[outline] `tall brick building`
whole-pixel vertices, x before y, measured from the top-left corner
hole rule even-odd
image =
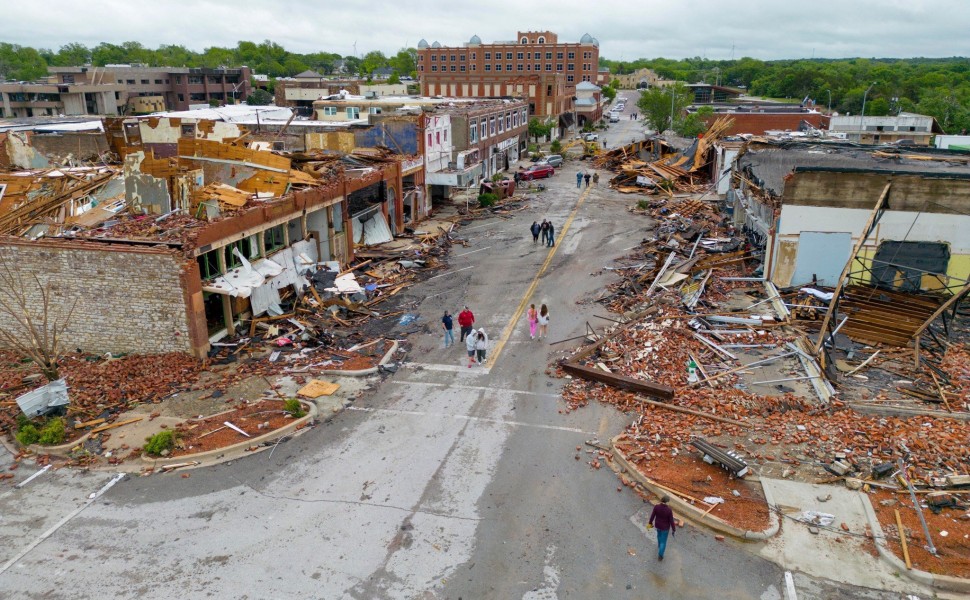
[[[553,120],[557,138],[576,123],[575,110],[576,84],[583,82],[595,82],[598,70],[599,42],[587,33],[577,43],[559,42],[557,34],[547,31],[518,32],[516,40],[484,44],[476,34],[463,46],[450,47],[421,40],[418,45],[418,70],[422,94],[430,96],[483,97],[513,96],[526,98],[529,104],[529,114],[544,120]]]

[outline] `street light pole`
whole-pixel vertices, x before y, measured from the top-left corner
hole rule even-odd
[[[867,96],[869,92],[876,83],[877,82],[873,82],[866,90],[864,94],[861,113],[860,120],[860,143],[862,140],[862,134],[864,131],[864,118]]]
[[[670,124],[670,129],[673,130],[674,124],[675,99],[675,85],[671,85],[671,101]]]

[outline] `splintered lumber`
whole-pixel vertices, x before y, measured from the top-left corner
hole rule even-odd
[[[128,420],[117,422],[111,424],[105,425],[92,429],[90,433],[98,433],[107,430],[119,427],[140,421],[144,419],[144,417],[136,417]]]
[[[564,371],[582,379],[600,382],[626,391],[637,392],[667,400],[674,399],[674,389],[665,385],[616,374],[609,373],[599,370],[568,362],[562,364]]]
[[[748,425],[740,421],[707,413],[700,411],[646,399],[644,398],[637,398],[639,402],[677,412],[693,415],[699,417],[745,428],[749,428]]]
[[[91,427],[99,425],[107,420],[103,418],[98,418],[100,419],[96,419],[84,422],[75,423],[74,428],[77,429],[82,429],[87,427]]]
[[[907,544],[906,537],[899,510],[894,508],[894,513],[902,551],[907,569],[911,569],[912,566]]]

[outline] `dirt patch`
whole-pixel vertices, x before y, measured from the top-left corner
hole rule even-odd
[[[906,534],[908,549],[914,569],[955,577],[970,578],[970,513],[967,509],[970,494],[962,494],[964,508],[944,508],[936,515],[924,506],[923,513],[939,556],[933,556],[926,548],[926,538],[916,510],[912,505],[909,494],[898,494],[888,490],[878,490],[869,496],[887,540],[887,545],[899,559],[904,560],[894,513],[894,509],[898,509]]]
[[[256,437],[283,427],[293,422],[294,417],[283,410],[284,404],[283,400],[263,400],[258,402],[237,404],[231,411],[199,420],[188,421],[176,427],[177,445],[171,456],[182,456],[220,449],[250,439],[224,423],[229,422],[247,433],[251,437]]]
[[[618,440],[618,447],[641,475],[679,493],[701,501],[708,497],[722,498],[724,503],[711,510],[710,514],[740,529],[759,532],[768,528],[770,524],[770,511],[759,483],[731,477],[727,472],[690,455],[667,456],[650,452],[629,452],[633,447]],[[694,506],[702,511],[707,511],[711,506],[700,502],[693,502]]]

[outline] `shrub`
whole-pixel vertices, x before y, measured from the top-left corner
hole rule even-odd
[[[527,151],[529,155],[537,154],[539,152],[539,148],[538,145],[533,143],[528,145]]]
[[[496,173],[491,177],[491,181],[496,182],[502,181],[505,177],[506,176],[502,173]]]
[[[301,402],[295,398],[290,398],[285,401],[284,406],[284,410],[294,418],[300,418],[306,415],[306,411],[304,411]]]
[[[639,200],[637,203],[637,208],[641,210],[648,210],[649,208],[649,202],[646,200]]]
[[[479,206],[483,208],[494,206],[498,200],[498,196],[493,193],[486,193],[478,195]]]
[[[170,430],[165,430],[159,432],[148,438],[143,450],[148,454],[156,456],[160,456],[164,450],[172,450],[175,446],[175,432]]]
[[[557,139],[558,140],[554,140],[551,144],[550,149],[553,154],[559,154],[562,148],[562,146],[561,142]]]
[[[63,443],[66,437],[65,424],[63,419],[59,417],[55,417],[50,419],[40,431],[39,436],[39,443],[43,445],[55,445]]]
[[[40,438],[40,435],[36,427],[33,423],[28,422],[20,427],[15,435],[18,442],[22,445],[27,446],[38,442]]]

